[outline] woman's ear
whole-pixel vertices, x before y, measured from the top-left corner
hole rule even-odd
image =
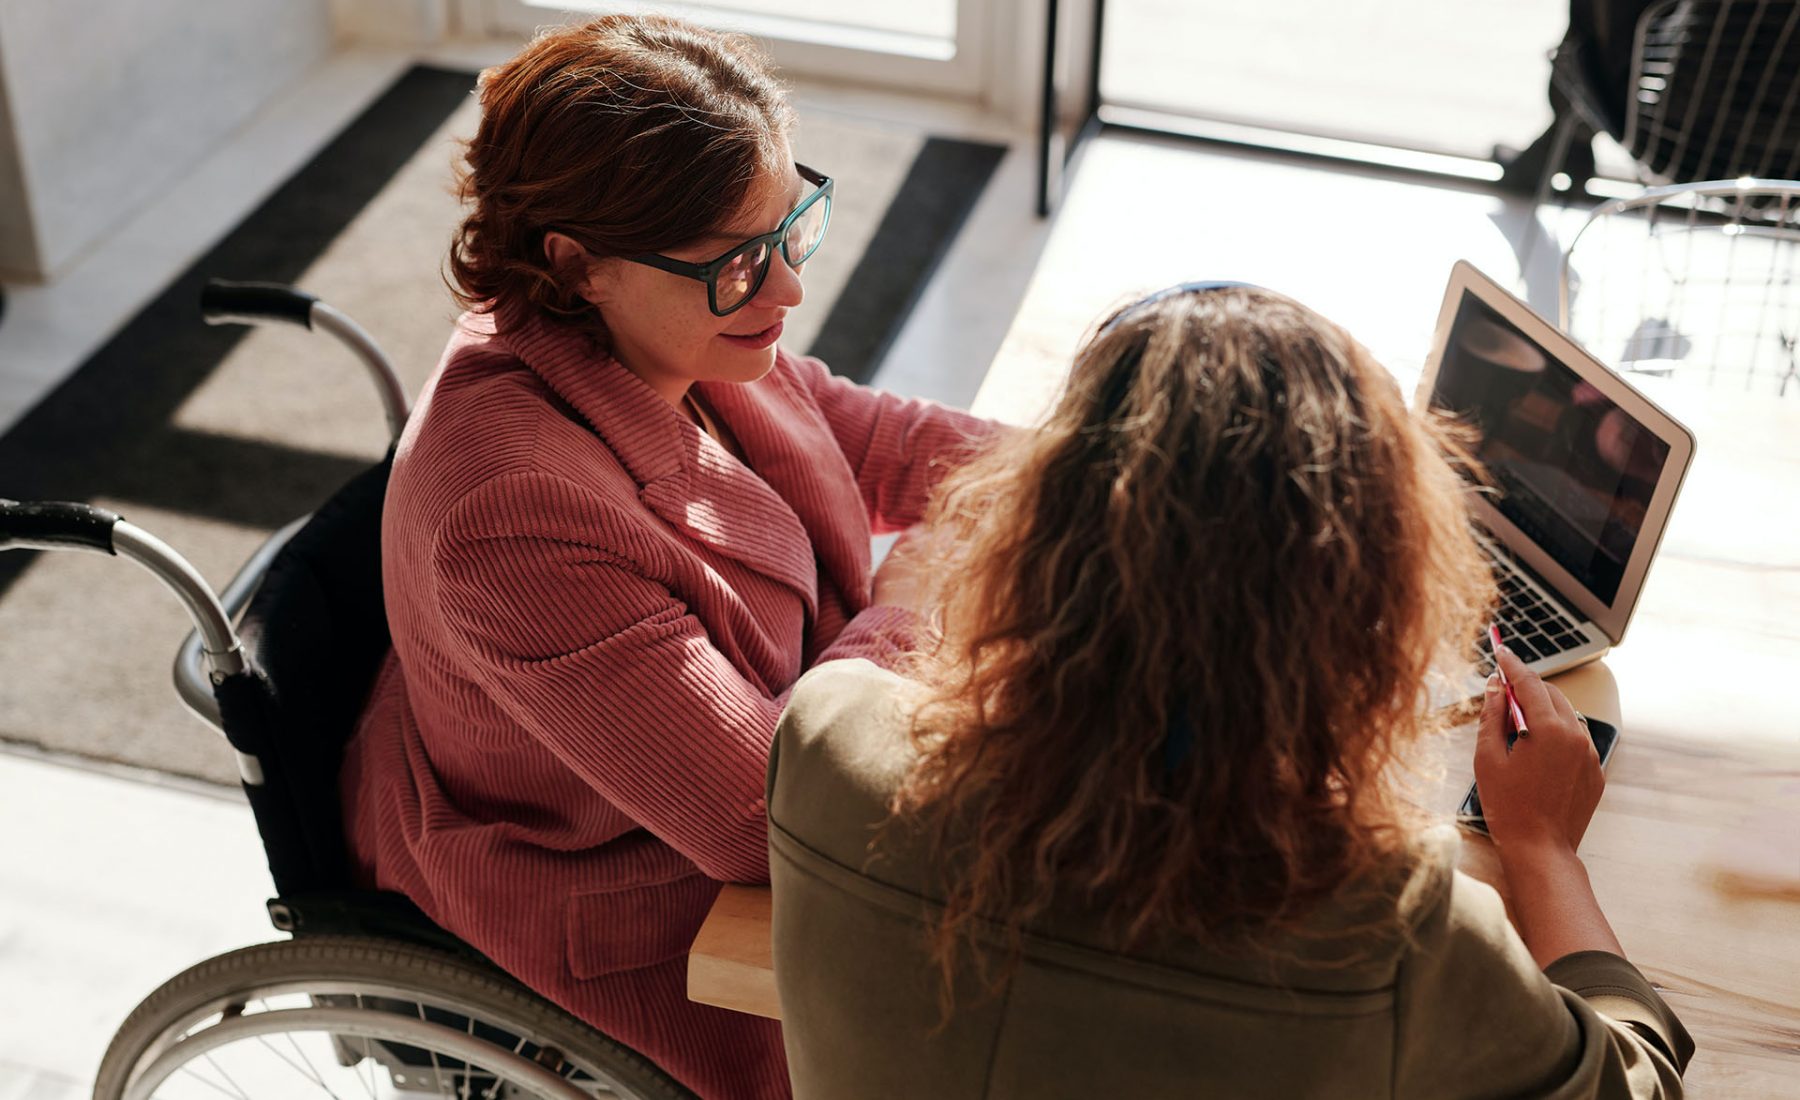
[[[595,306],[601,306],[607,296],[604,280],[599,277],[598,265],[594,263],[585,248],[568,235],[558,231],[550,231],[545,234],[543,245],[545,257],[552,271],[560,279],[570,279],[570,289]]]

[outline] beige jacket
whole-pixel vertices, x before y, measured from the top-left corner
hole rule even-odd
[[[1291,1097],[1295,1098],[1456,1097],[1611,1098],[1677,1096],[1693,1044],[1678,1020],[1631,963],[1600,951],[1570,956],[1541,972],[1508,922],[1495,892],[1454,870],[1457,840],[1448,828],[1420,839],[1420,859],[1375,901],[1329,907],[1317,917],[1318,935],[1277,945],[1284,958],[1228,956],[1182,941],[1128,955],[1114,949],[1099,922],[1068,912],[1034,927],[1017,972],[999,995],[981,1000],[971,985],[949,1027],[938,1032],[937,980],[924,948],[934,862],[908,836],[887,834],[873,862],[869,844],[908,765],[908,682],[863,660],[823,664],[800,679],[779,729],[768,776],[775,961],[793,1089],[797,1100],[1019,1098]],[[1383,932],[1350,930],[1373,921]]]

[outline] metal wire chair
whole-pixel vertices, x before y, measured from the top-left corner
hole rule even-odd
[[[1674,183],[1748,176],[1789,180],[1800,174],[1800,0],[1664,0],[1646,10],[1637,27],[1626,122],[1621,144],[1653,182]]]
[[[1507,166],[1506,178],[1515,188],[1536,173],[1536,207],[1548,200],[1552,178],[1560,171],[1569,172],[1571,193],[1578,195],[1593,166],[1590,139],[1603,132],[1617,141],[1632,160],[1640,183],[1652,185],[1738,178],[1793,178],[1800,173],[1800,0],[1611,0],[1603,3],[1574,1],[1568,34],[1551,54],[1551,98],[1557,117],[1549,130]]]
[[[1800,180],[1740,179],[1665,186],[1596,207],[1564,250],[1559,277],[1559,326],[1597,355],[1625,371],[1667,377],[1678,382],[1800,398]]]

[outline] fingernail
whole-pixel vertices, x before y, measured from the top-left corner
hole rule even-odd
[[[1496,694],[1499,690],[1499,677],[1497,673],[1493,673],[1487,678],[1485,691],[1489,694]]]
[[[1514,655],[1510,647],[1503,643],[1499,648],[1499,652],[1509,655]]]

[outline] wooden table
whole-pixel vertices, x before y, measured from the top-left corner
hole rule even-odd
[[[1660,987],[1699,1045],[1687,1077],[1692,1095],[1707,1097],[1800,1097],[1800,401],[1656,388],[1653,395],[1699,436],[1696,460],[1626,641],[1605,659],[1555,679],[1580,710],[1618,723],[1622,731],[1600,808],[1581,847],[1598,897],[1632,960]],[[696,941],[690,965],[691,998],[779,1019],[780,1011],[770,966],[768,889],[727,887]],[[1037,378],[996,370],[976,401],[975,409],[1019,423],[1033,420],[1055,389]],[[1471,779],[1473,729],[1463,728],[1442,747],[1444,770],[1435,805],[1452,810]],[[1506,893],[1490,842],[1465,833],[1463,868]]]
[[[782,1018],[772,965],[770,891],[766,886],[725,885],[693,944],[689,958],[688,984],[690,1000],[775,1019]]]

